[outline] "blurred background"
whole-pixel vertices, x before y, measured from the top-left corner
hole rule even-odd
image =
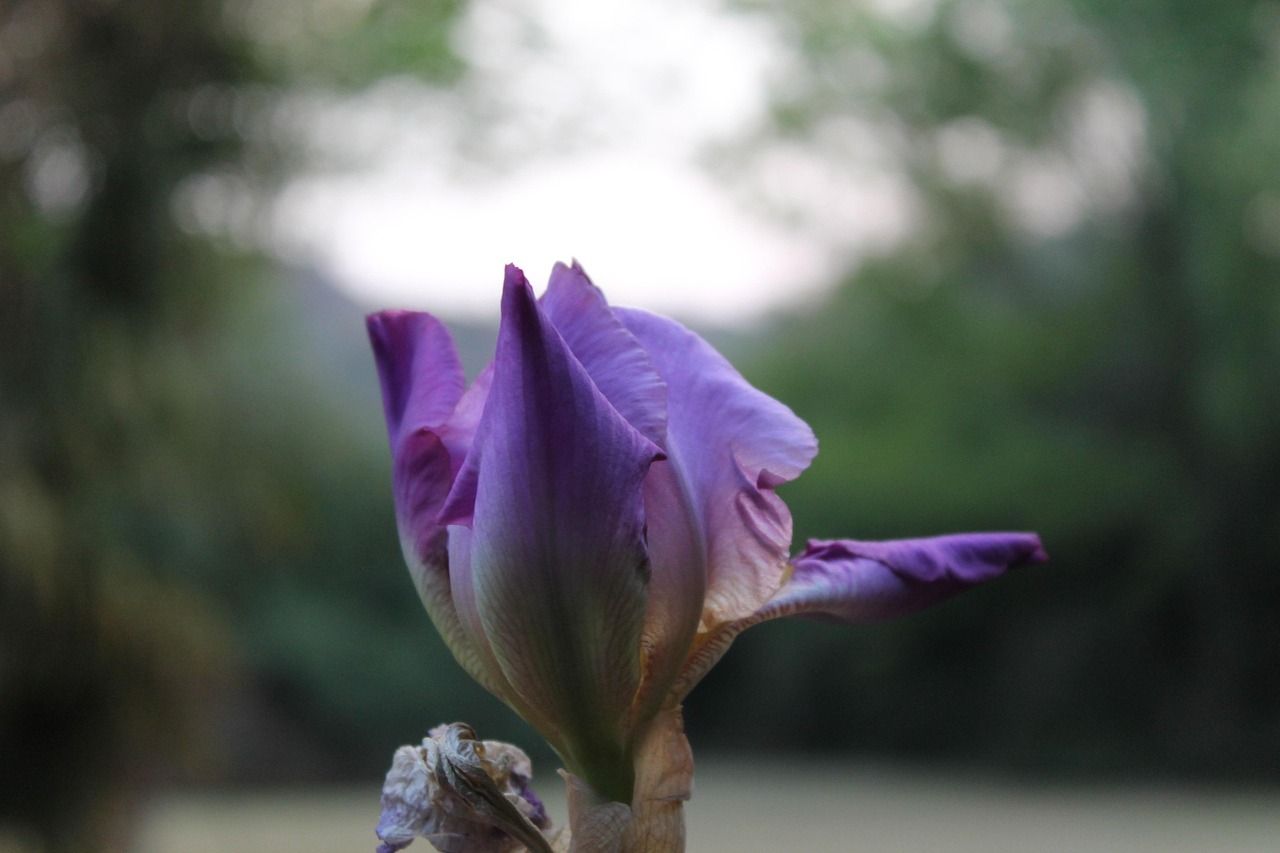
[[[1028,791],[1071,786],[1060,847],[1044,844],[1045,822],[1026,824],[1042,850],[1105,849],[1080,840],[1088,815],[1139,828],[1163,850],[1252,826],[1273,843],[1280,811],[1269,794],[1245,807],[1157,798],[1116,813],[1115,786],[1272,791],[1280,776],[1280,2],[1176,0],[627,0],[603,5],[580,0],[0,0],[0,849],[25,851],[248,850],[216,832],[249,826],[266,849],[322,849],[299,838],[341,815],[357,846],[372,838],[380,781],[394,747],[456,718],[527,748],[554,789],[553,761],[530,731],[460,672],[420,609],[400,557],[391,506],[388,451],[361,314],[384,306],[427,308],[450,320],[473,374],[492,352],[502,263],[516,261],[539,284],[555,259],[578,258],[614,301],[677,315],[705,333],[749,378],[812,423],[823,448],[811,471],[783,492],[804,537],[886,538],[973,529],[1037,529],[1054,562],[902,622],[867,631],[785,622],[747,633],[689,701],[688,733],[709,770],[690,809],[697,851],[750,815],[785,814],[797,792],[822,790],[841,802],[913,804],[900,825],[922,831],[921,803],[1009,818]],[[897,847],[867,826],[866,849],[962,849],[963,832]],[[770,781],[735,799],[723,787],[755,775]],[[827,849],[791,834],[791,849]]]

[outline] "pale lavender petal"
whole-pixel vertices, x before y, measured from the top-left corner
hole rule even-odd
[[[640,682],[640,641],[649,568],[643,533],[642,481],[652,461],[663,456],[661,450],[632,427],[600,392],[538,306],[521,271],[508,266],[493,383],[472,450],[479,468],[470,550],[476,609],[491,647],[514,691],[556,729],[547,736],[565,747],[564,761],[606,796],[629,802],[631,772],[621,722]]]
[[[798,476],[815,456],[818,444],[810,428],[789,409],[753,387],[706,342],[674,321],[637,310],[615,308],[615,313],[648,351],[667,386],[668,419],[666,448],[701,528],[701,537],[706,548],[707,582],[703,618],[708,626],[727,622],[750,615],[778,589],[786,568],[791,536],[791,517],[784,503],[773,493],[773,488]]]

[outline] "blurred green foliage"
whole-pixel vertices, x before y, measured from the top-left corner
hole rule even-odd
[[[227,136],[196,134],[186,123],[185,101],[194,91],[243,82],[249,65],[243,45],[219,39],[215,7],[148,2],[120,5],[69,2],[25,2],[0,5],[0,130],[4,141],[0,172],[0,475],[0,773],[0,811],[31,823],[48,850],[114,848],[124,844],[135,789],[154,773],[161,756],[198,758],[197,713],[229,674],[231,655],[223,624],[182,572],[189,526],[215,512],[193,471],[220,409],[201,377],[203,335],[210,331],[229,270],[212,263],[208,249],[173,225],[169,201],[184,176],[232,158],[239,146]]]
[[[288,82],[349,87],[374,80],[385,70],[358,49],[325,53],[334,68],[290,69],[250,28],[279,3],[58,0],[0,1],[0,780],[0,823],[18,822],[47,850],[126,850],[141,790],[176,773],[270,776],[272,763],[330,773],[357,716],[377,735],[388,718],[370,686],[393,677],[367,664],[424,646],[412,602],[390,588],[397,557],[377,431],[353,421],[308,359],[323,353],[311,316],[266,260],[202,229],[189,209],[200,188],[268,193],[281,170],[276,109]],[[343,35],[357,42],[398,14],[397,38],[442,30],[455,4],[378,2],[345,19]],[[422,73],[443,73],[455,63],[439,40],[422,39]],[[358,336],[359,312],[344,303],[343,324]],[[244,223],[254,228],[251,193],[241,193]],[[274,739],[271,727],[303,735]]]
[[[831,120],[850,115],[892,123],[919,203],[920,223],[907,243],[860,266],[821,307],[785,321],[748,373],[812,423],[823,446],[813,469],[785,493],[802,536],[879,538],[963,529],[1022,528],[1041,531],[1053,562],[927,614],[859,636],[813,626],[776,627],[771,636],[748,636],[693,700],[690,729],[710,741],[872,749],[1062,771],[1155,771],[1274,776],[1280,757],[1280,626],[1280,573],[1280,219],[1274,218],[1280,185],[1280,7],[1273,3],[1081,2],[941,2],[930,15],[897,24],[837,2],[762,4],[784,17],[806,49],[804,74],[778,109],[781,138],[816,147]],[[1078,129],[1079,105],[1100,91],[1139,106],[1145,138],[1129,169],[1093,191],[1079,220],[1046,235],[1007,203],[1019,152],[1059,152]],[[1003,161],[977,181],[940,155],[940,140],[957,127],[984,129],[980,140],[1003,149]],[[752,696],[753,715],[733,714],[726,697],[747,695],[749,683],[770,685]],[[886,71],[875,81],[841,74],[856,56]]]
[[[455,81],[464,66],[451,47],[452,25],[465,6],[461,0],[335,0],[305,3],[276,3],[269,0],[231,0],[225,4],[226,14],[235,26],[252,35],[261,67],[293,88],[355,92],[385,77],[409,77],[435,84]]]

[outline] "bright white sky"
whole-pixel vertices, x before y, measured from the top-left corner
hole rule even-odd
[[[856,258],[901,239],[923,219],[901,161],[907,142],[900,127],[855,114],[831,114],[805,143],[776,141],[738,164],[725,159],[706,169],[711,152],[766,128],[768,94],[788,84],[790,46],[764,18],[724,9],[722,0],[472,0],[454,38],[468,71],[458,84],[439,91],[408,80],[388,80],[356,98],[297,97],[291,114],[305,131],[316,166],[281,195],[271,241],[290,260],[319,266],[368,307],[411,307],[454,316],[495,317],[505,263],[516,262],[540,288],[555,261],[578,259],[615,304],[634,305],[704,323],[745,323],[781,306],[812,299]],[[1054,148],[1017,150],[979,118],[963,118],[939,129],[933,142],[942,172],[959,185],[988,184],[1032,238],[1066,234],[1090,205],[1105,208],[1124,204],[1143,146],[1142,107],[1133,94],[1101,78],[1081,92],[1073,114],[1061,123],[1073,130]],[[989,14],[975,31],[970,14],[951,19],[959,45],[987,59],[1008,50],[1008,23],[997,6],[984,6]],[[934,0],[868,0],[877,11],[899,26],[919,27],[934,13]],[[215,182],[186,198],[197,226],[223,208]],[[873,86],[886,72],[875,56],[866,55],[852,85]],[[370,0],[330,0],[325,8],[358,15]],[[763,210],[762,197],[789,215],[790,225]]]
[[[504,263],[518,263],[540,289],[554,261],[577,258],[615,304],[630,304],[702,321],[738,323],[811,293],[830,277],[834,257],[821,236],[790,229],[745,202],[696,163],[712,143],[746,133],[763,120],[767,81],[781,70],[783,50],[763,22],[722,11],[713,0],[477,0],[458,31],[458,46],[473,70],[459,89],[437,94],[394,80],[356,101],[320,106],[312,144],[346,167],[313,173],[292,185],[280,202],[280,225],[289,254],[320,264],[366,305],[420,308],[451,315],[495,316]],[[478,147],[513,162],[498,173],[465,156]],[[459,98],[491,117],[477,124],[456,108]]]

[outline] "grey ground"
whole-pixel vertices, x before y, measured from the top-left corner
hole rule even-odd
[[[863,767],[851,771],[793,763],[732,763],[707,761],[699,766],[693,801],[687,807],[690,853],[769,851],[909,853],[1031,853],[1146,853],[1280,851],[1280,791],[1159,787],[1044,787],[958,776],[945,777]],[[150,805],[136,853],[340,853],[372,853],[377,844],[372,832],[377,818],[378,783],[367,789],[279,794],[169,794]],[[554,790],[542,790],[553,815],[563,815],[563,800]],[[426,853],[431,848],[421,841],[412,847]],[[556,777],[543,773],[543,789]]]

